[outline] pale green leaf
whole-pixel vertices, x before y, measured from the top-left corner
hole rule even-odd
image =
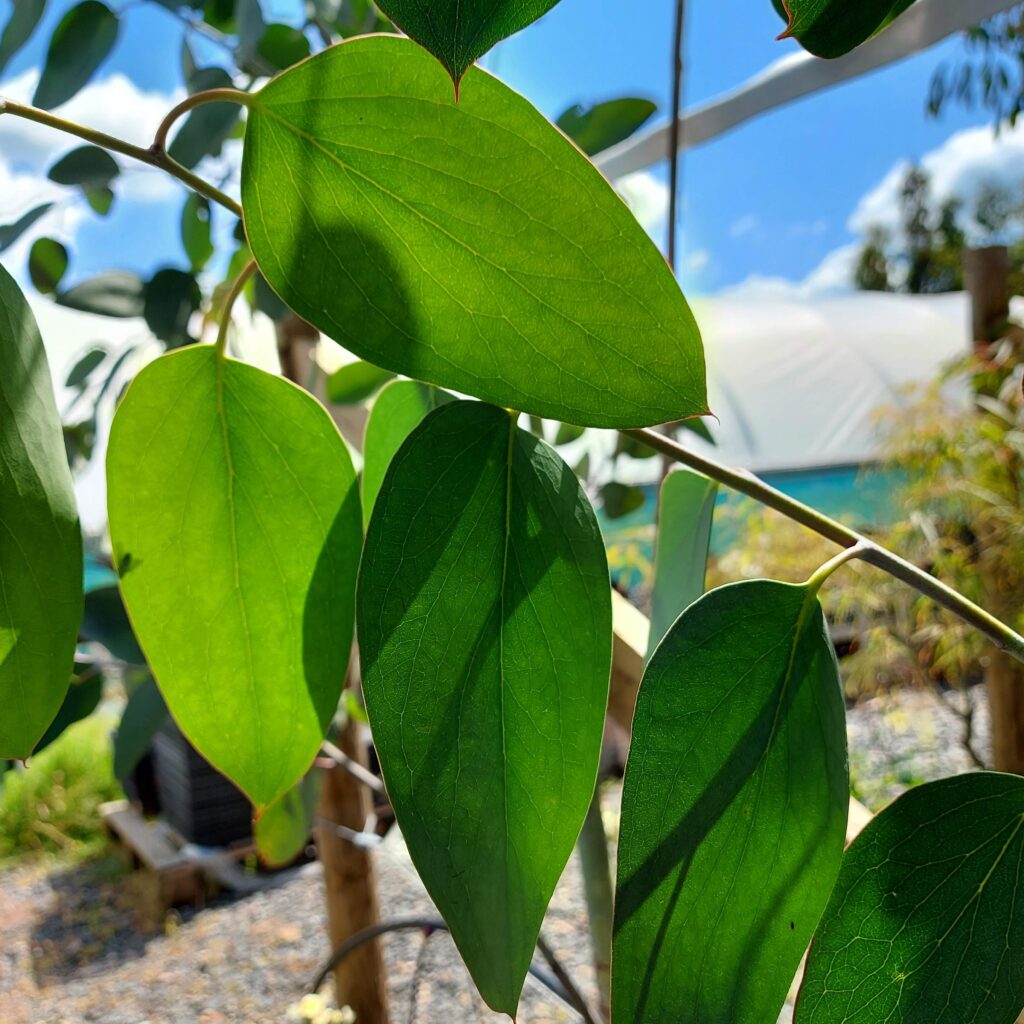
[[[190,346],[148,365],[130,386],[114,418],[107,457],[108,503],[111,536],[125,602],[143,650],[177,723],[199,751],[261,807],[275,800],[305,774],[335,712],[345,674],[352,632],[355,573],[359,555],[361,524],[356,478],[347,449],[325,409],[294,385],[244,364],[219,357],[211,346]]]
[[[408,39],[378,36],[334,46],[274,79],[251,99],[241,182],[246,231],[254,256],[271,286],[299,315],[353,352],[378,366],[511,408],[565,422],[614,427],[649,425],[707,412],[703,352],[694,318],[661,254],[593,165],[521,97],[481,70],[467,73],[457,105],[440,67]]]
[[[364,462],[362,477],[362,496],[364,523],[368,524],[375,502],[388,467],[404,441],[429,412],[453,400],[451,395],[441,390],[415,381],[395,381],[383,389],[374,402],[366,423],[363,448]]]
[[[573,847],[594,790],[608,691],[611,648],[611,613],[608,568],[596,518],[572,471],[541,441],[515,426],[514,415],[481,403],[457,402],[433,411],[408,438],[389,468],[368,529],[359,585],[358,617],[365,699],[389,796],[420,876],[442,914],[485,1000],[495,1009],[514,1014],[546,907]]]
[[[62,705],[71,677],[82,604],[83,575],[82,546],[75,500],[45,350],[29,305],[6,269],[0,268],[0,434],[0,759],[25,758],[31,753]]]
[[[710,591],[682,614],[652,656],[639,690],[623,792],[613,954],[613,1021],[617,1024],[764,1024],[777,1020],[790,985],[838,874],[845,836],[849,796],[844,709],[835,656],[814,588],[753,580]]]
[[[662,481],[659,498],[654,575],[651,597],[651,622],[648,646],[648,659],[679,615],[704,593],[705,577],[718,485],[703,475],[687,469],[676,469]]]
[[[254,821],[254,841],[261,861],[269,867],[284,867],[291,863],[303,850],[310,839],[322,778],[319,770],[312,770],[298,783],[265,809]]]
[[[326,385],[328,398],[332,403],[342,405],[359,404],[374,394],[396,375],[390,371],[384,370],[364,361],[356,361],[340,368],[328,377]]]

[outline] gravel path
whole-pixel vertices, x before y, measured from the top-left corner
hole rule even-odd
[[[241,899],[218,899],[202,910],[177,911],[155,925],[144,877],[127,873],[110,859],[72,868],[21,867],[0,874],[0,1023],[14,1024],[284,1024],[288,1007],[296,1002],[327,953],[321,877],[315,864],[281,887]],[[943,700],[928,692],[918,691],[877,698],[850,710],[851,771],[857,795],[874,810],[912,784],[970,769],[971,762],[961,745],[962,723]],[[448,936],[440,932],[427,940],[417,932],[385,940],[393,1020],[453,1024],[507,1019],[485,1012]],[[585,996],[593,1001],[595,985],[578,866],[574,856],[556,892],[543,932]],[[383,915],[430,914],[432,909],[396,831],[381,847],[378,859]],[[577,1016],[531,979],[527,983],[518,1020],[523,1023],[577,1021]],[[988,718],[981,691],[974,691],[978,704],[975,725],[976,749],[988,752]],[[609,818],[615,818],[615,792],[609,794]]]

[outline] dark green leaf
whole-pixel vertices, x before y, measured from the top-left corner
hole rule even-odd
[[[129,697],[113,740],[113,767],[115,777],[122,780],[130,776],[152,743],[155,736],[168,717],[167,706],[153,678],[147,675],[137,686]]]
[[[959,1024],[970,1020],[987,1024],[1014,1024],[1024,1005],[1024,919],[1017,906],[1024,852],[1024,778],[980,772],[912,788],[877,816],[851,845],[812,947],[795,1014],[796,1024],[882,1024],[888,1020],[906,1024]]]
[[[85,312],[118,318],[129,318],[143,315],[145,300],[145,285],[136,274],[125,271],[112,271],[102,273],[58,294],[55,299],[60,305]]]
[[[190,111],[168,147],[168,156],[191,170],[205,157],[219,155],[223,145],[230,135],[239,118],[241,108],[235,103],[208,103],[197,107]],[[189,87],[195,92],[218,88],[233,88],[233,82],[230,76],[223,68],[211,67],[196,71]]]
[[[95,448],[97,425],[95,414],[80,422],[72,424],[64,424],[62,430],[65,452],[70,467],[74,473],[91,460]]]
[[[87,665],[78,665],[75,671],[82,676],[81,680],[72,680],[60,709],[35,747],[33,754],[37,755],[56,740],[71,726],[89,716],[99,704],[103,690],[104,676]]]
[[[643,507],[646,501],[645,493],[641,488],[614,481],[604,485],[601,489],[601,498],[603,511],[607,518],[614,520],[625,516]]]
[[[366,705],[389,795],[417,870],[442,914],[484,998],[493,1008],[514,1015],[544,913],[575,842],[594,789],[608,689],[611,646],[610,586],[602,539],[592,510],[570,469],[541,441],[516,427],[514,415],[481,403],[459,401],[436,410],[414,431],[391,463],[371,518],[360,575],[357,613]]]
[[[272,868],[286,867],[301,853],[310,840],[315,811],[319,797],[321,778],[320,771],[314,770],[306,775],[303,780],[266,808],[254,822],[254,837],[256,848],[262,862]]]
[[[687,469],[677,469],[666,477],[660,488],[654,579],[651,597],[651,623],[648,646],[648,659],[680,614],[704,593],[705,577],[718,485],[703,475]]]
[[[42,294],[54,294],[67,269],[68,263],[68,254],[66,248],[59,242],[50,238],[39,238],[32,245],[29,256],[29,273],[33,284]]]
[[[120,167],[107,151],[92,145],[85,145],[72,150],[55,163],[48,172],[48,178],[59,184],[87,188],[101,188],[109,185],[120,174]]]
[[[180,222],[180,229],[183,247],[188,258],[193,274],[199,273],[205,266],[214,251],[214,247],[211,236],[211,210],[209,201],[205,197],[190,192],[183,207]]]
[[[109,188],[92,188],[85,192],[85,197],[89,205],[94,212],[101,216],[107,216],[112,208],[114,197],[113,191]]]
[[[118,19],[116,14],[98,0],[83,0],[65,14],[54,31],[33,100],[35,106],[48,110],[58,106],[70,99],[86,84],[111,51],[118,35]]]
[[[282,70],[308,57],[311,51],[309,41],[299,29],[283,24],[270,24],[257,45],[257,53],[275,70]]]
[[[363,361],[357,361],[342,367],[329,376],[327,382],[327,396],[332,403],[343,405],[359,404],[374,394],[387,383],[394,378],[395,374]]]
[[[714,446],[716,442],[707,424],[703,419],[697,418],[691,418],[680,421],[675,426],[675,432],[678,437],[681,432],[690,431],[707,442]]]
[[[586,452],[575,467],[574,471],[578,477],[585,482],[589,479],[590,461],[589,452]]]
[[[261,7],[260,0],[235,0],[235,11],[234,24],[239,43],[236,53],[236,58],[240,68],[251,74],[265,73],[271,69],[267,68],[259,54],[259,46],[264,37],[266,26]]]
[[[808,51],[822,58],[837,58],[859,46],[911,5],[911,0],[815,0],[773,0],[775,7],[788,24],[783,36],[795,38]]]
[[[251,99],[242,175],[246,232],[254,255],[271,286],[299,315],[354,353],[378,366],[511,408],[565,422],[614,427],[663,422],[706,411],[704,363],[698,328],[664,259],[593,165],[521,97],[481,70],[467,74],[457,106],[435,61],[408,40],[377,35],[334,46],[274,79]]]
[[[205,22],[224,33],[231,33],[235,31],[235,0],[206,0],[203,9]]]
[[[648,459],[657,456],[657,451],[646,444],[628,435],[620,434],[617,439],[615,453],[617,455],[625,455],[638,459]]]
[[[129,665],[136,666],[145,665],[145,657],[140,649],[123,603],[119,589],[115,586],[106,586],[92,590],[86,594],[81,632],[83,639],[101,644],[115,658]]]
[[[247,365],[219,357],[211,346],[190,346],[154,361],[135,378],[118,408],[110,434],[107,467],[110,531],[125,603],[148,662],[179,725],[198,750],[260,806],[266,806],[295,784],[308,768],[335,713],[348,662],[361,525],[356,476],[344,443],[325,409],[294,385]]]
[[[262,274],[256,273],[252,279],[252,300],[253,308],[263,313],[273,321],[277,322],[289,316],[291,312],[286,304],[281,300],[267,283]],[[247,262],[251,257],[247,250]]]
[[[627,139],[646,123],[657,112],[657,105],[649,100],[634,98],[622,98],[587,107],[576,105],[565,111],[557,120],[556,125],[587,154],[592,156]]]
[[[143,314],[147,324],[155,336],[173,348],[189,343],[192,339],[189,333],[189,322],[193,313],[201,307],[202,293],[193,275],[173,268],[165,268],[156,272],[145,287]]]
[[[2,582],[0,616],[0,758],[23,759],[29,755],[60,708],[68,689],[82,607],[82,547],[75,500],[45,350],[29,305],[6,270],[0,267],[0,432],[0,570]]]
[[[36,206],[25,214],[14,223],[7,225],[0,225],[0,254],[16,242],[21,236],[28,229],[45,214],[49,211],[53,204],[48,202]]]
[[[41,20],[46,8],[46,0],[13,0],[13,8],[0,40],[0,73],[2,73],[11,59],[29,39]]]
[[[558,427],[554,443],[559,446],[567,444],[577,440],[583,436],[585,428],[570,424],[561,423]]]
[[[814,587],[753,580],[712,591],[683,612],[653,655],[640,686],[623,791],[613,954],[614,1024],[680,1024],[765,1024],[777,1020],[790,985],[837,876],[844,843],[849,797],[844,709],[836,661]]]
[[[377,5],[395,25],[435,56],[447,71],[457,88],[468,67],[497,43],[526,27],[556,5],[559,0],[432,0],[378,0]]]
[[[70,371],[66,380],[66,386],[70,388],[79,388],[85,385],[93,371],[107,358],[107,350],[101,347],[92,347],[81,356]]]
[[[444,391],[416,381],[395,381],[384,388],[375,400],[366,423],[363,446],[364,464],[362,475],[362,495],[364,523],[368,523],[387,470],[393,458],[409,435],[422,421],[428,413],[452,400],[452,396]]]

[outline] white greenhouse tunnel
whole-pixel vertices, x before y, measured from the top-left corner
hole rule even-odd
[[[708,364],[710,405],[719,419],[707,421],[718,445],[713,449],[694,435],[685,433],[683,442],[731,465],[762,472],[858,465],[875,461],[881,450],[879,410],[907,403],[909,389],[933,381],[944,364],[968,351],[969,303],[964,294],[925,297],[860,293],[833,297],[798,300],[738,295],[708,298],[695,301],[695,311],[702,328]],[[67,409],[74,393],[63,386],[69,370],[84,350],[99,342],[116,351],[132,342],[140,345],[126,367],[135,371],[161,351],[141,320],[104,318],[65,309],[42,297],[31,300],[45,340],[61,410]],[[103,456],[109,419],[102,423],[94,461],[78,478],[77,485],[84,527],[94,533],[105,527]],[[272,326],[264,317],[238,319],[242,329],[233,333],[232,344],[254,364],[276,370],[276,352]],[[594,431],[562,452],[571,463],[589,448],[594,455],[611,453],[615,439],[609,431]],[[622,460],[616,475],[640,483],[658,478],[658,460]],[[352,358],[331,344],[321,360],[330,369]]]

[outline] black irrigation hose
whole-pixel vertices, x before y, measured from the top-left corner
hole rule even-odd
[[[390,920],[366,928],[352,935],[337,947],[318,973],[307,991],[317,993],[329,976],[344,959],[362,945],[390,932],[409,930],[424,930],[428,936],[435,931],[449,931],[447,926],[441,918],[405,917]],[[597,1024],[585,1001],[547,943],[539,937],[538,950],[553,972],[553,976],[531,965],[529,973],[580,1015],[587,1024]]]

